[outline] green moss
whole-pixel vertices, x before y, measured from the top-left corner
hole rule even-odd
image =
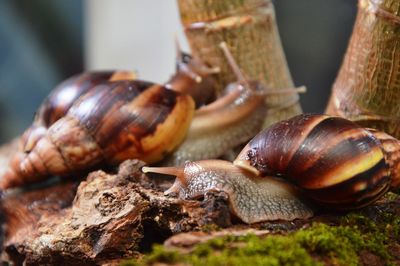
[[[206,224],[202,226],[200,230],[203,232],[207,232],[207,233],[209,232],[220,231],[221,229],[218,225],[211,223],[210,224]]]
[[[400,197],[398,193],[393,192],[389,192],[385,194],[384,197],[385,199],[389,201],[393,201],[399,198]],[[400,193],[400,190],[399,191]]]
[[[339,226],[331,226],[321,223],[314,223],[308,228],[286,235],[272,235],[262,238],[252,235],[238,237],[234,236],[227,236],[213,239],[203,244],[198,244],[189,254],[180,254],[175,251],[167,250],[161,246],[155,246],[153,252],[134,264],[127,265],[150,265],[156,262],[172,263],[181,263],[191,265],[319,265],[323,263],[317,259],[329,260],[333,265],[359,265],[359,252],[368,251],[378,256],[388,265],[394,264],[387,248],[390,243],[399,243],[400,231],[400,218],[394,214],[386,213],[379,216],[375,221],[358,214],[350,214],[344,217]]]
[[[295,242],[288,241],[288,239],[282,236],[278,236],[270,239],[262,239],[253,235],[248,235],[244,237],[234,237],[230,236],[214,239],[206,243],[198,245],[192,253],[187,258],[184,262],[194,265],[318,265],[312,259],[305,249]]]
[[[161,263],[169,264],[173,264],[178,262],[181,260],[181,256],[177,251],[173,251],[165,250],[163,246],[159,245],[154,245],[153,248],[152,253],[146,256],[145,260],[141,261],[131,260],[125,261],[120,265],[123,266],[136,266],[143,265],[143,263],[150,265],[156,262]]]
[[[394,239],[400,239],[400,217],[396,217],[393,222],[387,225],[387,229],[391,231],[393,234]]]

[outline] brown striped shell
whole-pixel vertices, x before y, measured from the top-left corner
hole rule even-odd
[[[129,81],[105,81],[78,96],[64,116],[55,122],[34,142],[28,151],[16,154],[10,163],[10,168],[8,172],[0,181],[0,190],[39,180],[49,175],[63,175],[84,169],[88,169],[102,163],[115,164],[129,158],[137,158],[150,163],[160,160],[164,155],[172,150],[182,141],[189,126],[194,110],[194,102],[190,96],[168,89],[161,85],[139,80]]]
[[[350,209],[364,206],[375,201],[391,187],[399,184],[399,142],[386,134],[381,132],[371,132],[346,119],[324,115],[299,115],[288,120],[282,121],[261,132],[249,142],[239,155],[234,164],[240,167],[245,168],[260,175],[269,175],[281,177],[290,181],[303,190],[305,194],[321,204],[341,209]]]
[[[45,133],[48,127],[66,114],[75,101],[78,98],[97,85],[108,81],[127,80],[131,80],[135,79],[135,73],[127,71],[95,71],[91,72],[87,72],[79,74],[67,79],[57,86],[43,102],[36,113],[34,120],[30,128],[24,132],[24,134],[21,138],[21,146],[24,151],[29,151],[35,144]]]
[[[135,80],[135,73],[126,71],[94,71],[92,72],[87,72],[73,76],[64,81],[56,87],[44,101],[36,114],[34,123],[40,123],[47,127],[51,125],[66,114],[69,109],[73,104],[75,100],[97,85],[108,81],[127,80]]]

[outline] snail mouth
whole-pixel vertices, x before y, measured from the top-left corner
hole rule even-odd
[[[251,165],[249,160],[237,159],[235,160],[234,160],[233,164],[238,167],[247,171],[257,176],[261,176],[261,172],[255,168],[255,167]]]

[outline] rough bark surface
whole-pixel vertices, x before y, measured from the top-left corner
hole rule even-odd
[[[178,0],[181,16],[193,55],[197,56],[209,65],[220,67],[221,71],[217,76],[219,92],[223,90],[228,83],[237,81],[232,70],[219,46],[222,41],[226,42],[239,66],[249,79],[259,80],[268,87],[278,89],[293,87],[293,83],[282,47],[275,19],[274,8],[270,0],[240,0],[222,1],[216,0],[212,1],[206,0]],[[267,126],[277,121],[291,117],[301,112],[297,94],[287,94],[285,95],[268,95],[266,100],[271,111],[267,116],[263,126]]]
[[[160,243],[175,233],[196,230],[209,223],[214,223],[224,227],[230,225],[230,218],[226,198],[222,195],[208,195],[208,200],[203,202],[191,201],[184,201],[164,196],[162,190],[171,185],[172,179],[149,179],[140,172],[142,161],[133,160],[122,163],[117,174],[108,174],[102,170],[90,173],[84,182],[66,182],[55,185],[27,190],[17,190],[4,194],[1,203],[1,212],[3,216],[3,251],[0,259],[20,265],[93,265],[118,263],[121,259],[136,257],[149,250],[154,243]],[[14,146],[7,146],[0,151],[0,158],[4,159],[9,156],[9,150]]]
[[[353,31],[342,66],[333,87],[332,94],[326,112],[329,114],[338,115],[358,122],[364,126],[378,128],[400,139],[400,88],[399,84],[400,76],[400,19],[399,15],[400,9],[400,1],[394,0],[375,1],[371,0],[359,0],[358,12]]]

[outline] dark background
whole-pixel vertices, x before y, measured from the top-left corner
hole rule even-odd
[[[83,1],[77,0],[0,0],[0,142],[4,142],[21,133],[30,123],[36,109],[43,99],[54,86],[65,78],[82,71],[84,67],[83,53],[84,41],[84,6]],[[343,57],[352,28],[356,12],[356,1],[342,0],[275,0],[275,6],[279,29],[290,69],[296,85],[307,85],[308,93],[300,97],[304,112],[323,112],[330,92],[331,87]]]

